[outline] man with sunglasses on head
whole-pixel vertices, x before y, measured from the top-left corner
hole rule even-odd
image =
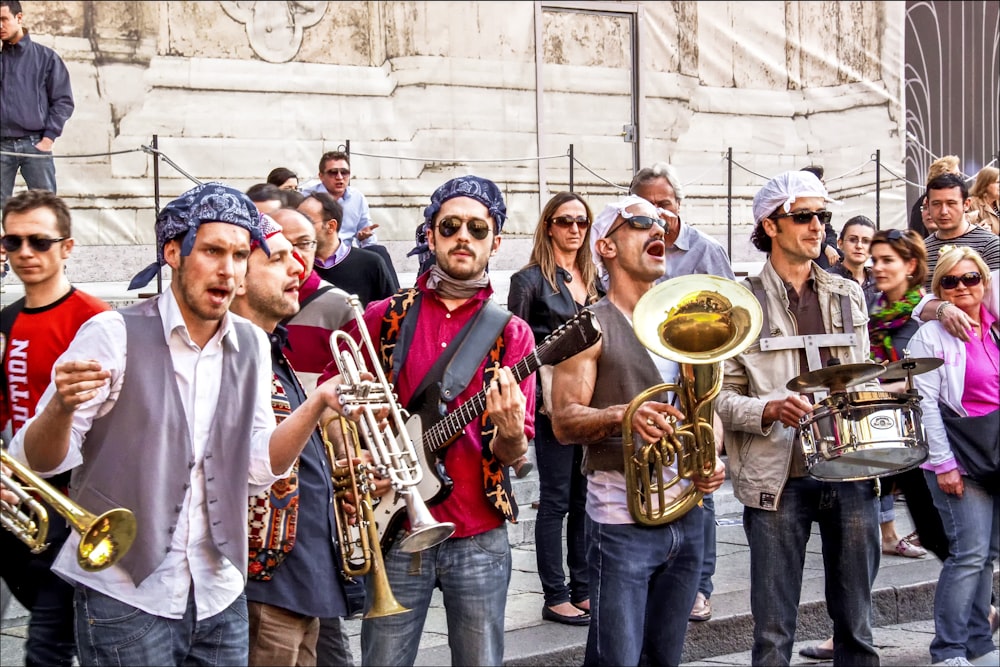
[[[78,290],[70,284],[64,269],[74,244],[71,234],[71,214],[64,201],[48,190],[27,190],[9,199],[3,211],[3,235],[0,243],[24,288],[24,297],[5,307],[0,314],[0,349],[3,356],[0,374],[0,427],[8,426],[15,435],[35,412],[36,405],[49,383],[53,365],[72,340],[80,326],[94,315],[110,308],[104,301]],[[15,596],[31,613],[25,647],[25,665],[71,665],[75,654],[73,596],[73,587],[50,570],[51,565],[71,530],[61,515],[49,507],[49,547],[37,556],[8,530],[0,531],[5,564],[1,574]],[[66,494],[70,476],[68,472],[48,480]]]
[[[622,440],[622,423],[629,401],[649,387],[677,379],[679,365],[653,354],[639,342],[631,323],[635,305],[661,278],[665,269],[664,223],[653,204],[633,194],[606,206],[592,225],[590,247],[599,274],[607,278],[607,295],[590,307],[604,335],[599,342],[554,367],[552,388],[554,433],[559,442],[580,443],[584,448],[582,467],[587,477],[586,526],[591,618],[584,665],[638,665],[644,651],[651,665],[676,665],[680,662],[689,615],[697,593],[704,551],[704,520],[699,507],[670,522],[653,526],[637,525],[629,509]],[[666,397],[661,401],[647,400],[634,413],[632,426],[637,436],[650,443],[673,432],[673,421],[685,417]],[[708,478],[698,477],[695,486],[706,494],[718,489],[725,479],[725,467],[718,457],[714,474]],[[684,479],[670,488],[664,502],[670,503],[692,484]]]
[[[630,192],[645,199],[654,205],[665,224],[664,238],[666,265],[664,276],[658,282],[685,275],[698,274],[714,275],[733,280],[735,276],[728,254],[718,241],[690,224],[683,224],[680,215],[680,207],[683,195],[681,184],[673,166],[660,161],[649,168],[641,169],[635,176],[630,186]],[[712,581],[717,564],[715,504],[713,495],[707,494],[703,498],[705,553],[699,580],[698,594],[689,616],[692,622],[709,621],[712,615],[711,595],[714,589]],[[721,428],[716,424],[717,439],[721,441]]]
[[[410,609],[408,613],[365,619],[361,627],[362,665],[413,665],[434,588],[443,591],[452,665],[501,665],[503,661],[505,608],[512,564],[505,521],[517,520],[517,506],[511,491],[509,466],[527,452],[527,443],[534,435],[535,379],[530,375],[517,382],[511,368],[532,351],[535,339],[527,323],[491,302],[493,291],[486,268],[499,248],[507,210],[500,189],[490,180],[471,175],[453,178],[435,190],[424,212],[429,247],[435,258],[434,265],[417,279],[416,286],[369,305],[363,317],[383,370],[396,387],[401,406],[412,412],[427,404],[438,418],[461,409],[485,389],[484,411],[464,423],[456,439],[439,452],[438,458],[454,484],[446,498],[428,509],[436,522],[455,524],[453,536],[420,552],[406,553],[400,547],[401,531],[383,557],[390,588],[400,604]],[[465,385],[448,381],[451,375],[469,378]],[[423,469],[423,476],[438,474],[433,469]],[[451,358],[446,366],[437,360]],[[417,435],[414,446],[423,447]]]
[[[764,323],[758,343],[724,362],[724,382],[715,406],[725,429],[729,466],[735,495],[744,505],[743,524],[750,549],[751,605],[754,622],[753,665],[789,665],[794,638],[806,550],[813,523],[819,523],[827,582],[826,604],[834,624],[834,665],[877,666],[880,660],[872,641],[872,588],[880,557],[879,506],[873,481],[831,482],[811,478],[799,438],[799,418],[813,410],[814,397],[787,389],[789,380],[829,365],[834,358],[845,364],[871,363],[867,309],[859,283],[824,271],[815,261],[831,216],[825,205],[831,200],[822,184],[812,173],[791,170],[772,179],[754,196],[753,209],[756,225],[750,241],[768,256],[759,275],[747,280],[763,309]],[[851,386],[853,391],[878,390],[878,382],[872,380]]]

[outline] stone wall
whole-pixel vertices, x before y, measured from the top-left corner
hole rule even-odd
[[[530,2],[173,2],[31,2],[24,18],[34,37],[60,52],[71,71],[77,108],[56,148],[57,162],[59,190],[73,208],[77,245],[69,268],[74,281],[125,280],[151,260],[156,195],[161,206],[193,184],[183,173],[201,180],[222,180],[244,190],[279,165],[312,177],[321,153],[350,143],[355,186],[367,194],[375,221],[401,272],[416,269],[405,256],[430,191],[450,176],[474,172],[497,180],[508,197],[510,239],[495,261],[504,269],[522,266],[541,204],[571,181],[597,211],[626,187],[633,173],[633,146],[622,139],[623,125],[636,124],[640,167],[661,159],[675,164],[684,185],[683,217],[731,246],[737,263],[760,259],[746,241],[751,227],[750,198],[770,175],[816,162],[825,165],[829,189],[844,203],[836,209],[835,225],[860,212],[875,218],[875,151],[887,169],[902,175],[901,44],[903,8],[895,2],[579,2],[552,8]],[[882,168],[881,226],[903,227],[907,213],[902,182]],[[155,134],[161,152],[181,170],[161,160],[157,180],[149,147]],[[632,41],[638,44],[638,70],[630,70]]]

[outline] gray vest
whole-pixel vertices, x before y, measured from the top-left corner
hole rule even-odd
[[[597,368],[597,380],[590,406],[596,408],[603,408],[628,402],[644,390],[663,381],[646,348],[642,346],[625,316],[606,297],[590,307],[596,316],[603,334],[602,349]],[[625,472],[620,427],[615,434],[595,443],[584,446],[582,467],[585,473],[596,470],[609,470]]]
[[[127,370],[120,395],[110,412],[95,420],[84,442],[83,463],[72,472],[71,497],[90,511],[99,514],[116,507],[129,508],[136,516],[137,536],[129,552],[119,561],[137,586],[157,568],[172,549],[170,545],[195,462],[189,430],[155,298],[121,310],[126,328]],[[204,465],[209,533],[216,547],[243,573],[247,563],[247,507],[249,456],[255,402],[253,398],[261,361],[250,323],[235,322],[240,349],[238,355],[229,339],[225,339],[221,387],[205,451]]]

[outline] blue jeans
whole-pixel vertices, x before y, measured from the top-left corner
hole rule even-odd
[[[582,447],[577,445],[563,445],[554,436],[550,419],[544,415],[536,413],[534,446],[538,468],[540,493],[535,529],[536,558],[538,574],[543,590],[545,605],[550,607],[570,601],[578,603],[589,599],[585,533],[586,501],[586,477],[581,473]],[[563,567],[563,521],[567,516],[566,535],[566,561],[569,571],[569,585],[567,585]]]
[[[342,618],[337,617],[333,618],[321,618],[316,648],[317,665],[336,665],[340,667],[354,667],[354,660],[346,630]]]
[[[441,588],[447,623],[452,665],[501,665],[503,660],[505,607],[511,574],[511,557],[506,525],[468,538],[451,538],[424,551],[411,554],[401,552],[398,540],[384,557],[390,588],[399,603],[412,611],[406,613],[364,620],[361,634],[362,664],[379,666],[413,665],[434,588]]]
[[[982,484],[968,476],[963,476],[964,489],[962,497],[946,494],[939,488],[934,472],[923,471],[949,540],[951,554],[945,559],[936,588],[934,606],[935,636],[930,645],[931,661],[938,662],[954,657],[977,658],[995,649],[987,618],[991,598],[993,563],[997,560],[1000,538],[1000,496],[995,488],[992,493]]]
[[[85,586],[77,585],[75,595],[77,641],[81,665],[110,665],[119,666],[144,665],[201,665],[219,667],[249,664],[249,620],[245,595],[241,594],[228,608],[212,617],[198,621],[195,606],[193,585],[190,590],[186,612],[181,619],[170,619],[149,614]]]
[[[813,522],[819,523],[825,574],[827,608],[834,625],[834,665],[879,666],[879,657],[872,643],[872,607],[871,592],[880,559],[879,509],[873,481],[823,483],[810,477],[789,479],[781,494],[777,511],[769,511],[745,507],[743,522],[750,549],[751,567],[751,607],[755,623],[752,665],[789,665],[793,645],[807,545]]]
[[[689,616],[697,591],[698,576],[702,568],[704,536],[703,508],[695,507],[682,517],[662,526],[644,527],[633,524],[600,524],[587,517],[588,560],[590,565],[591,617],[584,664],[589,666],[606,665],[638,665],[644,650],[650,665],[677,665],[680,661]]]
[[[40,151],[34,147],[41,139],[41,135],[35,135],[23,138],[0,140],[0,209],[6,204],[6,200],[12,195],[16,176],[19,169],[28,189],[42,189],[56,192],[55,166],[52,154]],[[18,153],[21,155],[10,155],[1,153]]]
[[[710,598],[714,588],[712,580],[716,570],[717,558],[717,531],[714,498],[713,494],[706,494],[703,498],[704,536],[704,554],[697,591],[702,593],[706,598]]]

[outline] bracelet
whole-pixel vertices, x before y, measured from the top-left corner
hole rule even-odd
[[[942,312],[948,307],[954,305],[949,301],[943,301],[937,308],[935,312],[935,319],[940,321]]]

